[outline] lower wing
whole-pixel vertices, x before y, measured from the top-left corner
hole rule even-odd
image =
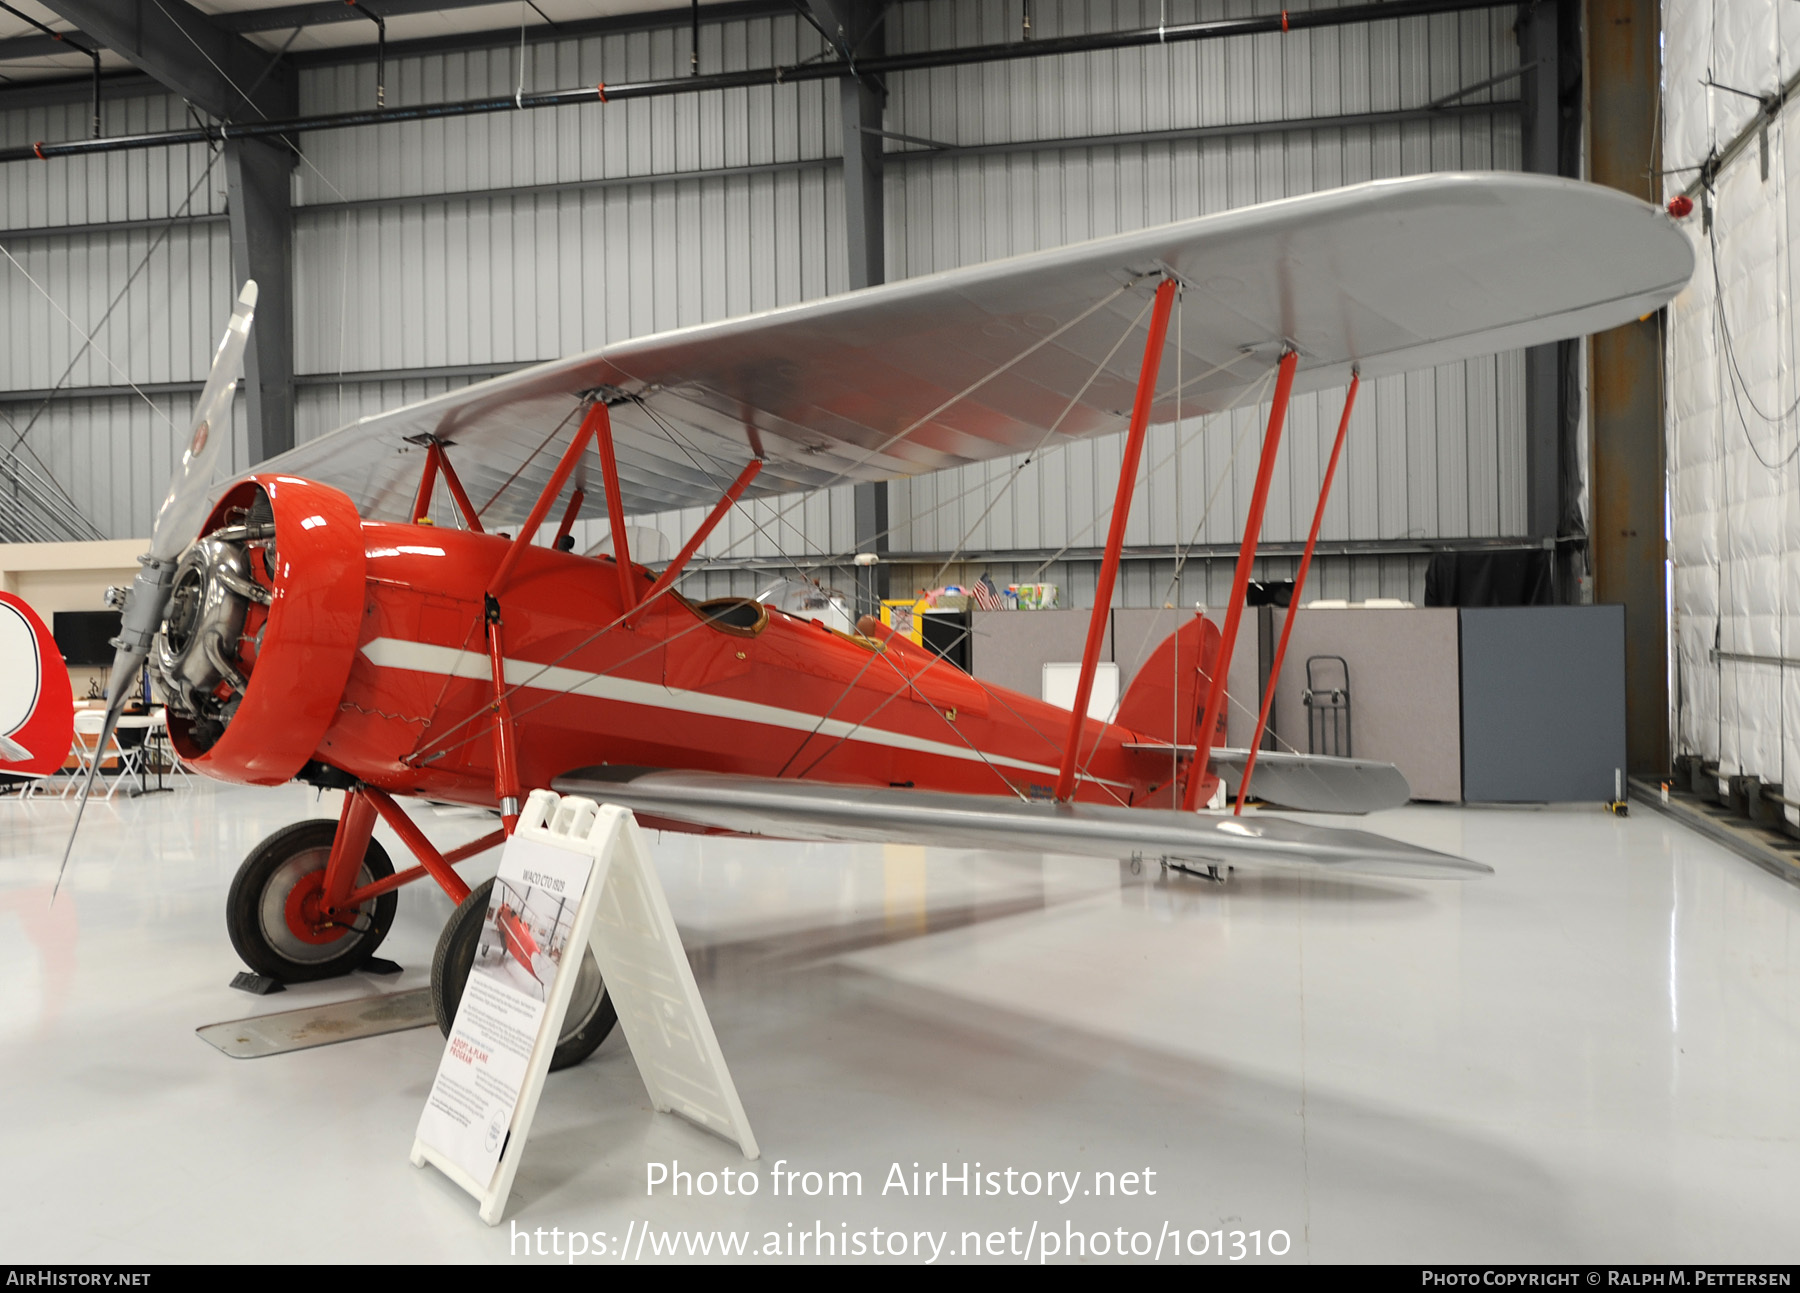
[[[1371,875],[1460,879],[1493,873],[1489,866],[1361,831],[1314,825],[1260,814],[1244,817],[1090,804],[1057,803],[697,772],[651,770],[609,766],[578,770],[555,779],[555,790],[620,805],[647,816],[752,836],[829,841],[914,843],[953,847],[1050,852],[1112,858],[1145,855],[1232,866],[1261,866]]]

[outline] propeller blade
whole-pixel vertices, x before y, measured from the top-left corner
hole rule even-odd
[[[189,444],[175,472],[154,524],[150,556],[173,562],[194,538],[209,507],[213,470],[223,445],[229,441],[230,411],[238,367],[247,344],[258,293],[255,280],[246,280],[215,354],[208,379],[197,403]]]
[[[115,730],[117,719],[123,707],[126,693],[122,690],[115,696],[110,694],[102,730],[98,738],[77,805],[77,809],[49,901],[53,905],[60,889],[85,810],[97,775],[100,762]]]
[[[124,598],[120,636],[113,641],[116,651],[108,686],[105,719],[51,894],[52,903],[60,888],[103,753],[111,739],[134,678],[147,660],[152,642],[165,617],[178,558],[195,537],[211,503],[211,480],[222,447],[229,439],[231,403],[237,382],[236,374],[246,348],[259,289],[254,280],[247,280],[232,311],[196,407],[189,441],[155,520],[149,552],[139,559],[140,568]]]

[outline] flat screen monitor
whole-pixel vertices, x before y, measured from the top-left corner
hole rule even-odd
[[[80,667],[110,666],[114,658],[115,650],[110,644],[111,639],[119,635],[121,624],[121,613],[117,610],[54,612],[52,631],[59,650],[68,665]]]

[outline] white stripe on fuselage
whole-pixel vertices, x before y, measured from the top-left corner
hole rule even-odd
[[[722,695],[677,689],[661,684],[508,658],[505,662],[505,679],[508,686],[566,694],[577,694],[615,702],[776,727],[976,763],[988,763],[1055,778],[1059,768],[979,753],[967,746],[936,741],[912,735]],[[492,677],[488,656],[447,647],[392,638],[378,638],[362,646],[362,653],[373,666],[483,681]],[[1080,779],[1111,785],[1124,785],[1085,775]]]

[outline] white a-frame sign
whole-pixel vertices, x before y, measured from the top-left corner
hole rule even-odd
[[[502,857],[490,905],[483,951],[472,970],[411,1151],[414,1166],[432,1164],[478,1200],[482,1220],[492,1226],[501,1220],[582,960],[580,950],[590,946],[655,1109],[679,1114],[736,1144],[749,1159],[759,1152],[693,977],[641,831],[629,810],[535,790]]]

